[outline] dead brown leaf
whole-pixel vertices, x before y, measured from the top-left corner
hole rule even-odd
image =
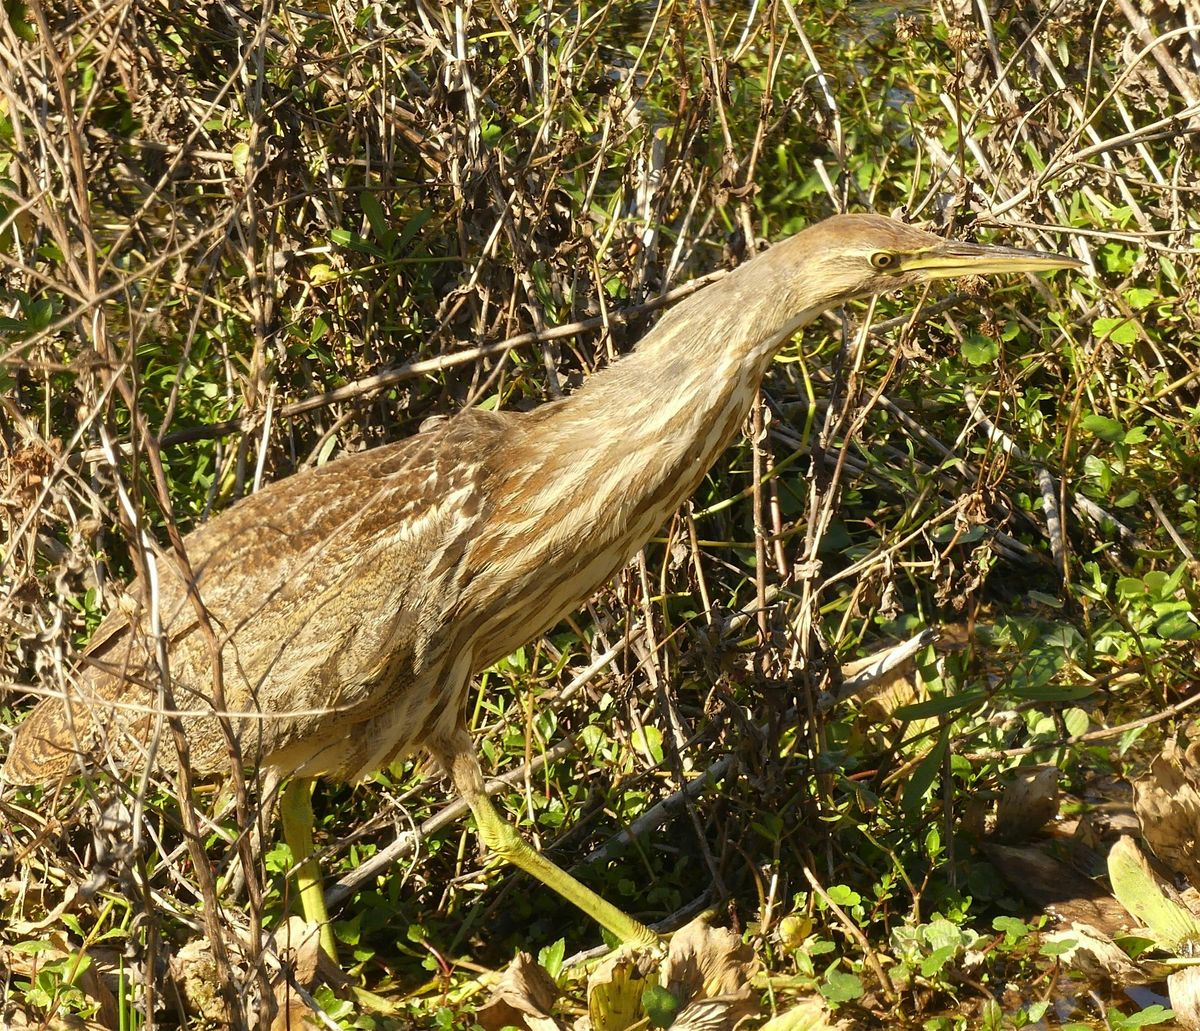
[[[1120,984],[1135,982],[1141,979],[1139,968],[1120,947],[1115,944],[1110,936],[1098,928],[1084,922],[1074,921],[1069,927],[1046,935],[1044,940],[1048,943],[1072,941],[1072,945],[1059,955],[1059,960],[1069,969],[1081,972],[1089,977],[1101,977]]]
[[[1057,815],[1059,807],[1058,768],[1051,766],[1021,770],[1004,791],[997,806],[995,837],[1006,842],[1018,842],[1026,840],[1038,831]]]
[[[1168,977],[1168,988],[1170,1001],[1176,1023],[1187,1031],[1200,1031],[1200,967],[1192,966],[1175,972]]]
[[[911,660],[891,671],[862,692],[862,716],[870,727],[890,724],[894,712],[901,707],[925,700],[927,693],[923,685],[915,681]]]
[[[282,963],[289,964],[295,981],[307,989],[314,987],[323,968],[319,937],[319,928],[317,924],[305,921],[301,916],[292,915],[272,933],[275,953]]]
[[[324,1027],[304,993],[309,993],[322,983],[328,984],[337,991],[345,987],[345,979],[340,969],[320,948],[318,925],[293,914],[273,932],[274,950],[284,968],[275,989],[276,1012],[270,1031],[307,1031]]]
[[[631,945],[624,945],[601,962],[588,978],[588,1011],[593,1031],[623,1031],[642,1018],[642,996],[646,989],[659,984],[659,955],[653,950]]]
[[[549,1015],[560,991],[549,973],[528,954],[523,952],[517,954],[493,991],[490,998],[476,1013],[476,1021],[487,1031],[495,1031],[508,1026],[527,1029],[531,1031],[560,1031],[560,1024]]]
[[[980,847],[1008,884],[1032,905],[1067,924],[1076,921],[1095,926],[1110,934],[1126,926],[1128,918],[1123,907],[1111,896],[1090,879],[1047,852],[1050,844],[1020,847],[986,843]]]
[[[669,1031],[732,1031],[744,1014],[741,1000],[726,998],[704,998],[691,1003],[682,1009],[669,1026]]]
[[[313,1008],[297,992],[292,991],[284,997],[271,1024],[271,1031],[326,1031],[326,1026],[317,1015]]]
[[[224,1024],[228,1019],[227,1009],[210,944],[207,940],[198,939],[186,943],[171,956],[169,965],[172,976],[178,987],[188,1013],[207,1023]]]
[[[713,1009],[705,1008],[705,1014],[721,1011],[725,1022],[719,1026],[732,1028],[742,1017],[757,1012],[750,981],[760,965],[754,950],[729,929],[711,927],[701,916],[672,936],[663,970],[663,978],[666,988],[683,1006],[674,1026],[693,1026],[679,1024],[694,1003],[705,1000],[720,1004]],[[700,1020],[702,1015],[698,1014],[693,1019]]]
[[[1157,857],[1172,870],[1184,876],[1194,886],[1200,889],[1200,742],[1194,742],[1184,749],[1173,740],[1168,740],[1161,754],[1153,761],[1147,774],[1133,782],[1134,808],[1140,821],[1142,835]]]
[[[1135,835],[1139,833],[1139,821],[1130,803],[1122,801],[1106,801],[1095,803],[1089,802],[1087,808],[1074,820],[1073,831],[1076,840],[1091,849],[1099,849],[1102,842],[1110,842],[1123,835]],[[1072,821],[1063,821],[1062,828],[1065,832],[1072,827]]]
[[[9,926],[10,931],[16,936],[23,937],[40,937],[39,932],[58,926],[63,914],[74,907],[79,891],[79,885],[70,882],[66,888],[62,898],[57,905],[47,912],[45,916],[37,920],[13,919]]]

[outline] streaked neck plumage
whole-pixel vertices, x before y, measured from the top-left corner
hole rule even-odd
[[[667,313],[630,354],[590,378],[553,416],[559,430],[567,429],[581,451],[606,452],[638,463],[637,454],[668,478],[683,476],[678,493],[682,501],[731,440],[747,414],[769,363],[783,342],[818,315],[824,305],[809,302],[811,291],[788,275],[793,265],[786,255],[770,251],[689,298]]]
[[[491,520],[471,549],[471,563],[478,574],[480,618],[472,641],[475,669],[494,661],[511,648],[513,620],[522,619],[522,640],[544,631],[615,574],[697,488],[711,465],[732,440],[749,411],[766,368],[781,343],[820,310],[805,308],[800,288],[773,274],[772,252],[753,261],[753,281],[736,272],[686,300],[666,315],[629,355],[589,378],[572,396],[540,407],[522,418],[492,494],[505,513]],[[501,585],[492,596],[485,584]],[[504,575],[482,575],[499,567]]]

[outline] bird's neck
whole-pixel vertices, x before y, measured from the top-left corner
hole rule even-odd
[[[495,584],[494,596],[477,601],[484,615],[470,647],[477,668],[496,660],[512,646],[514,618],[522,616],[520,637],[537,635],[610,579],[695,490],[710,467],[736,434],[752,404],[766,367],[782,341],[814,315],[777,290],[743,296],[735,273],[675,308],[645,337],[633,353],[593,376],[570,398],[541,407],[514,421],[492,495],[504,509],[472,544],[468,561],[481,585]],[[504,576],[482,573],[503,568]]]
[[[591,377],[564,405],[563,415],[572,425],[595,427],[594,448],[637,461],[640,454],[667,475],[696,481],[728,445],[749,411],[766,369],[784,341],[819,314],[820,308],[804,308],[800,289],[775,274],[769,263],[758,259],[674,307],[645,337],[631,354]],[[759,274],[751,280],[742,273],[757,267]],[[695,477],[688,474],[694,465],[700,467]]]
[[[534,412],[506,493],[512,497],[536,496],[538,484],[554,483],[557,502],[544,523],[555,526],[544,543],[549,548],[578,548],[581,553],[611,547],[617,564],[595,582],[599,585],[694,492],[713,463],[736,436],[753,403],[766,368],[782,342],[818,313],[798,306],[799,296],[787,294],[787,284],[750,291],[737,271],[671,310],[631,353],[592,377],[571,397]],[[760,289],[764,276],[752,280]]]

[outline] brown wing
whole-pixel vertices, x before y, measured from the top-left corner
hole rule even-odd
[[[435,637],[460,567],[457,561],[478,520],[486,518],[492,461],[518,416],[471,411],[405,441],[347,457],[275,483],[238,503],[184,539],[200,595],[220,642],[225,703],[234,729],[246,763],[266,762],[285,750],[293,763],[328,746],[334,758],[325,772],[337,774],[339,735],[403,695]],[[75,770],[81,751],[93,762],[103,754],[127,765],[147,748],[161,707],[146,584],[135,580],[120,607],[102,623],[79,664],[69,697],[43,700],[19,727],[4,769],[5,778],[18,783],[47,782]],[[167,647],[173,693],[190,745],[190,766],[202,776],[228,769],[227,749],[212,707],[213,677],[211,649],[176,562],[163,556],[158,563],[158,609]],[[173,766],[174,749],[164,727],[156,765]]]

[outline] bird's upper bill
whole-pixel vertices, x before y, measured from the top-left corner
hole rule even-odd
[[[954,241],[946,241],[913,253],[897,253],[897,272],[919,272],[926,278],[935,279],[961,276],[1045,271],[1066,268],[1081,268],[1083,263],[1073,258],[1052,253],[992,245],[984,245]]]

